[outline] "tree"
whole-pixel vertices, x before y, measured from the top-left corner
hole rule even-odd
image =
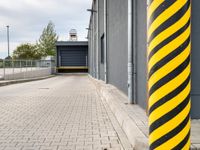
[[[22,44],[15,49],[17,50],[14,50],[13,54],[13,58],[16,59],[41,59],[41,55],[38,50],[36,46],[36,45],[31,44],[29,43],[25,43],[27,44]]]
[[[50,21],[47,26],[48,27],[45,27],[43,31],[41,36],[40,37],[38,43],[37,41],[37,46],[40,51],[42,55],[42,56],[46,57],[47,56],[55,56],[56,48],[55,44],[58,39],[58,37],[54,28],[55,28],[54,24]]]
[[[5,60],[11,60],[13,58],[11,56],[7,56],[6,58],[5,56]]]

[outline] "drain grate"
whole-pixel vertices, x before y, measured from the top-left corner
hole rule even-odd
[[[50,88],[40,88],[38,89],[44,90],[48,90]]]

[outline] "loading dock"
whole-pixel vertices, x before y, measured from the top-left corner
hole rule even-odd
[[[57,73],[62,73],[79,72],[88,72],[88,42],[86,41],[58,41],[56,44],[56,61]]]

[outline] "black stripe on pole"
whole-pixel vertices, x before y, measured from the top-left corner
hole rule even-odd
[[[152,14],[149,19],[149,25],[147,26],[151,25],[154,20],[162,13],[167,9],[174,3],[178,0],[167,0],[165,1],[160,5],[159,6]]]
[[[149,80],[151,76],[158,70],[164,66],[180,54],[187,48],[190,43],[190,36],[184,43],[171,53],[167,55],[167,56],[162,59],[152,67],[149,73],[148,78]]]
[[[167,141],[172,138],[176,135],[181,131],[182,131],[187,124],[190,119],[190,114],[188,114],[186,118],[185,118],[181,124],[180,124],[174,129],[168,133],[157,140],[150,145],[150,150],[153,150]]]
[[[172,119],[176,116],[189,104],[190,100],[190,93],[179,105],[172,110],[168,112],[168,113],[164,115],[160,118],[154,122],[150,125],[150,129],[149,132],[150,134],[154,131],[160,126],[164,125],[164,124]]]
[[[164,77],[157,82],[150,88],[149,92],[149,96],[150,96],[161,87],[178,76],[180,74],[187,68],[190,63],[190,54],[185,61],[174,70]]]
[[[168,28],[172,25],[176,23],[179,19],[181,19],[184,14],[186,13],[190,6],[190,2],[188,1],[182,8],[171,17],[159,26],[151,35],[148,40],[148,44],[158,35],[162,32]]]
[[[188,76],[188,78],[177,88],[173,91],[171,92],[167,95],[162,98],[153,105],[152,106],[149,110],[149,114],[150,114],[155,110],[164,104],[169,101],[173,98],[177,96],[179,94],[186,88],[190,81],[190,76]]]
[[[181,150],[187,143],[190,137],[190,130],[187,135],[184,139],[184,140],[180,142],[182,143],[180,143],[175,147],[171,150]]]
[[[183,27],[177,31],[177,32],[173,34],[158,45],[151,51],[148,57],[148,60],[150,60],[154,54],[158,52],[160,49],[166,45],[171,42],[183,33],[184,33],[184,31],[188,28],[190,24],[190,19],[185,26],[184,24],[184,27]],[[190,40],[190,37],[189,38]],[[184,46],[184,43],[183,44]]]

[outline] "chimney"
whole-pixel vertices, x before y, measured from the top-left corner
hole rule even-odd
[[[78,40],[77,33],[76,29],[71,29],[69,33],[69,41],[77,41]]]

